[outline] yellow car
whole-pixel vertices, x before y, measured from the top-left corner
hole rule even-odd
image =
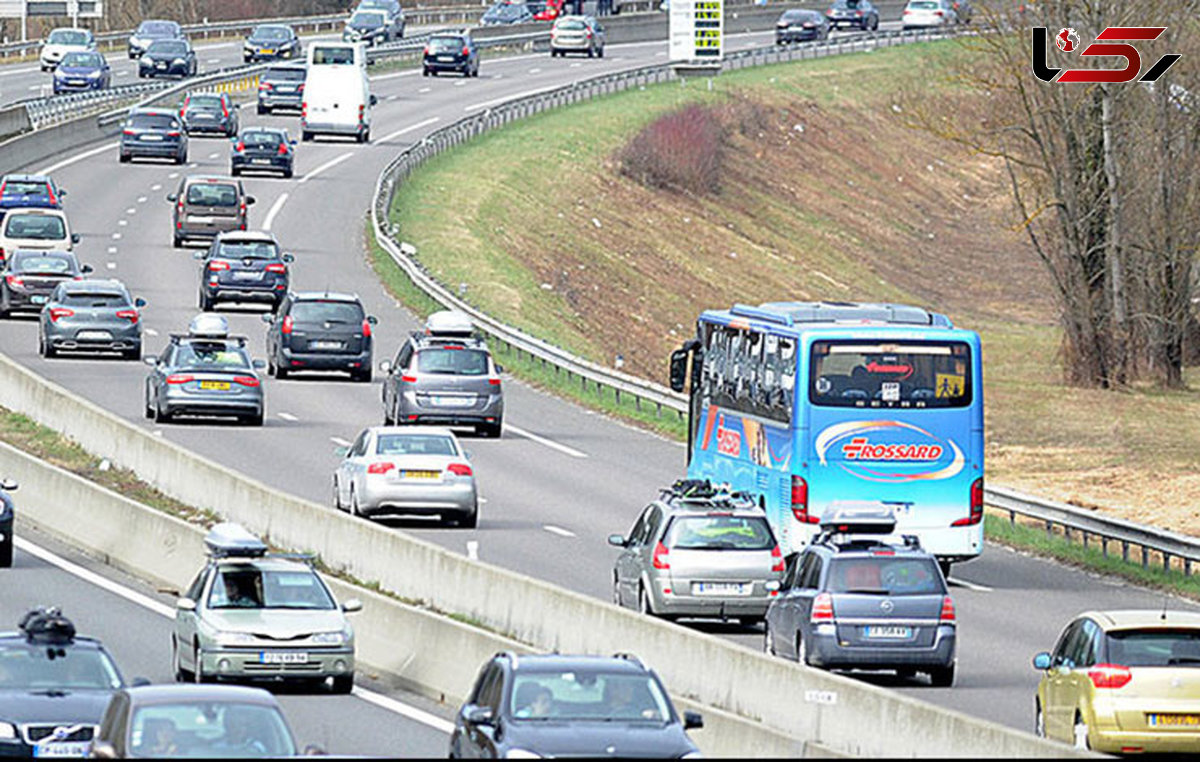
[[[1200,613],[1156,610],[1131,611],[1085,612],[1074,619],[1062,632],[1052,653],[1040,653],[1032,660],[1035,668],[1044,672],[1036,691],[1036,734],[1069,743],[1079,748],[1116,753],[1159,752],[1200,752]]]

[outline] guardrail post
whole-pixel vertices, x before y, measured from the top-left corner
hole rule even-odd
[[[1170,554],[1163,552],[1163,566],[1164,572],[1170,572]]]
[[[1126,541],[1122,541],[1122,557],[1124,562],[1129,562],[1129,543]]]

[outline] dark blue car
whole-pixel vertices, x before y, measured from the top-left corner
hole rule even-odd
[[[89,51],[75,51],[65,55],[53,74],[53,92],[57,94],[65,92],[73,92],[104,89],[111,86],[112,75],[110,66],[102,54]]]
[[[14,503],[9,493],[17,489],[17,483],[11,479],[5,478],[0,481],[0,568],[7,568],[12,566],[13,558],[13,529],[15,516]]]
[[[62,197],[66,195],[66,191],[58,188],[50,177],[46,175],[11,174],[0,177],[0,220],[10,208],[61,208]]]

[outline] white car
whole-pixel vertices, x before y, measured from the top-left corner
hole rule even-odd
[[[902,29],[925,28],[949,26],[957,23],[957,14],[949,0],[909,0],[903,12],[902,21]]]
[[[0,222],[0,264],[4,261],[8,254],[18,249],[37,250],[73,251],[73,245],[79,241],[79,235],[72,233],[67,216],[61,209],[21,208],[9,211]]]
[[[94,35],[90,30],[81,28],[58,28],[53,30],[47,38],[40,54],[41,71],[49,71],[55,69],[68,52],[96,52],[96,45]]]

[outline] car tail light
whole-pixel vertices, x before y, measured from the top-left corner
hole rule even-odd
[[[21,287],[25,286],[24,285],[23,279],[17,276],[13,275],[6,276],[6,280],[9,286]]]
[[[279,145],[278,151],[279,155],[287,155],[288,151],[287,143],[281,142]]]
[[[209,267],[210,271],[223,271],[230,270],[230,266],[227,262],[221,261],[213,261],[209,263]]]
[[[903,13],[903,15],[909,15],[913,12],[911,10],[907,9],[905,9]]]
[[[358,121],[361,125],[364,121],[364,111],[365,107],[364,104],[358,104]]]
[[[656,569],[669,569],[670,567],[667,557],[669,550],[660,542],[657,543],[652,555],[652,566]]]
[[[129,136],[133,136],[137,134],[134,130],[130,129],[124,129],[123,131],[123,135]]]
[[[819,518],[808,514],[808,488],[805,479],[801,476],[793,475],[791,485],[791,504],[793,515],[797,521],[807,524],[819,524]]]
[[[177,130],[167,131],[166,135],[169,137],[181,137],[181,132]]]
[[[48,183],[47,188],[47,193],[50,203],[57,205],[58,201],[53,189]],[[0,195],[2,195],[2,188],[0,188]]]
[[[256,387],[260,386],[260,380],[253,376],[237,376],[233,378],[234,382],[242,386],[251,387]]]
[[[452,463],[447,468],[448,471],[453,474],[459,476],[472,476],[473,472],[469,465],[460,463]]]
[[[416,383],[419,378],[415,375],[402,375],[401,380],[407,383]]]
[[[195,380],[194,376],[189,374],[171,374],[165,379],[166,383],[174,385],[189,383]]]
[[[286,265],[278,263],[274,263],[266,265],[265,270],[268,272],[283,274],[286,274],[287,270]]]
[[[129,320],[132,324],[136,324],[139,318],[139,314],[137,310],[118,310],[115,314],[117,318]]]
[[[895,551],[890,549],[881,549],[879,550],[875,550],[871,552],[871,556],[895,556]]]
[[[772,572],[782,572],[785,570],[785,566],[780,547],[777,543],[771,550],[771,557],[773,561],[771,569]]]
[[[185,118],[185,114],[188,103],[186,99],[183,107],[180,108],[179,115],[181,119]]]
[[[272,83],[267,82],[260,82],[259,87],[259,91],[269,91],[273,89]]]
[[[470,53],[469,48],[470,47],[464,46],[462,53],[463,56],[469,56]]]
[[[593,33],[589,28],[586,33],[586,37],[589,39],[593,38]]]
[[[1088,668],[1087,674],[1097,689],[1118,689],[1123,687],[1131,681],[1132,674],[1129,668],[1125,666],[1105,663],[1101,663]]]
[[[377,462],[369,465],[367,470],[369,474],[385,474],[394,469],[396,464],[389,462]]]
[[[973,526],[979,524],[983,518],[984,499],[983,478],[979,477],[973,482],[970,488],[970,501],[969,516],[955,521],[951,524],[952,527]]]
[[[861,11],[856,11],[855,14],[856,17],[861,17],[863,16],[863,12],[860,10]]]
[[[934,11],[934,15],[938,17],[942,17],[944,16],[944,12],[940,10]]]
[[[243,141],[239,141],[239,142],[235,144],[235,151],[240,153],[245,151],[245,145]]]
[[[307,102],[302,100],[301,112],[302,119],[306,118],[307,110]]]
[[[73,310],[66,308],[52,308],[50,312],[50,316],[53,323],[62,318],[71,317],[75,314]]]
[[[810,623],[832,623],[834,619],[833,598],[828,592],[818,594],[814,599],[810,617]]]
[[[430,52],[430,48],[428,45],[424,47],[423,55],[427,56],[430,55],[431,51]]]
[[[230,117],[229,116],[229,112],[227,107],[223,100],[222,102],[222,108],[223,116],[226,118]]]
[[[830,16],[834,16],[835,11],[831,8],[826,10],[826,15]]]
[[[297,87],[297,92],[302,93],[304,90],[304,83],[302,83]]]
[[[371,337],[371,329],[370,324],[368,320],[364,319],[362,323],[361,330],[361,334],[363,338],[367,338]]]
[[[285,317],[281,326],[281,333],[285,335],[289,335],[293,332],[294,321],[293,317],[289,315],[290,316]]]
[[[497,377],[489,377],[488,381],[491,386],[495,386],[499,387],[501,384],[501,378]]]
[[[944,596],[939,617],[939,621],[943,623],[952,623],[956,622],[956,609],[950,596]]]

